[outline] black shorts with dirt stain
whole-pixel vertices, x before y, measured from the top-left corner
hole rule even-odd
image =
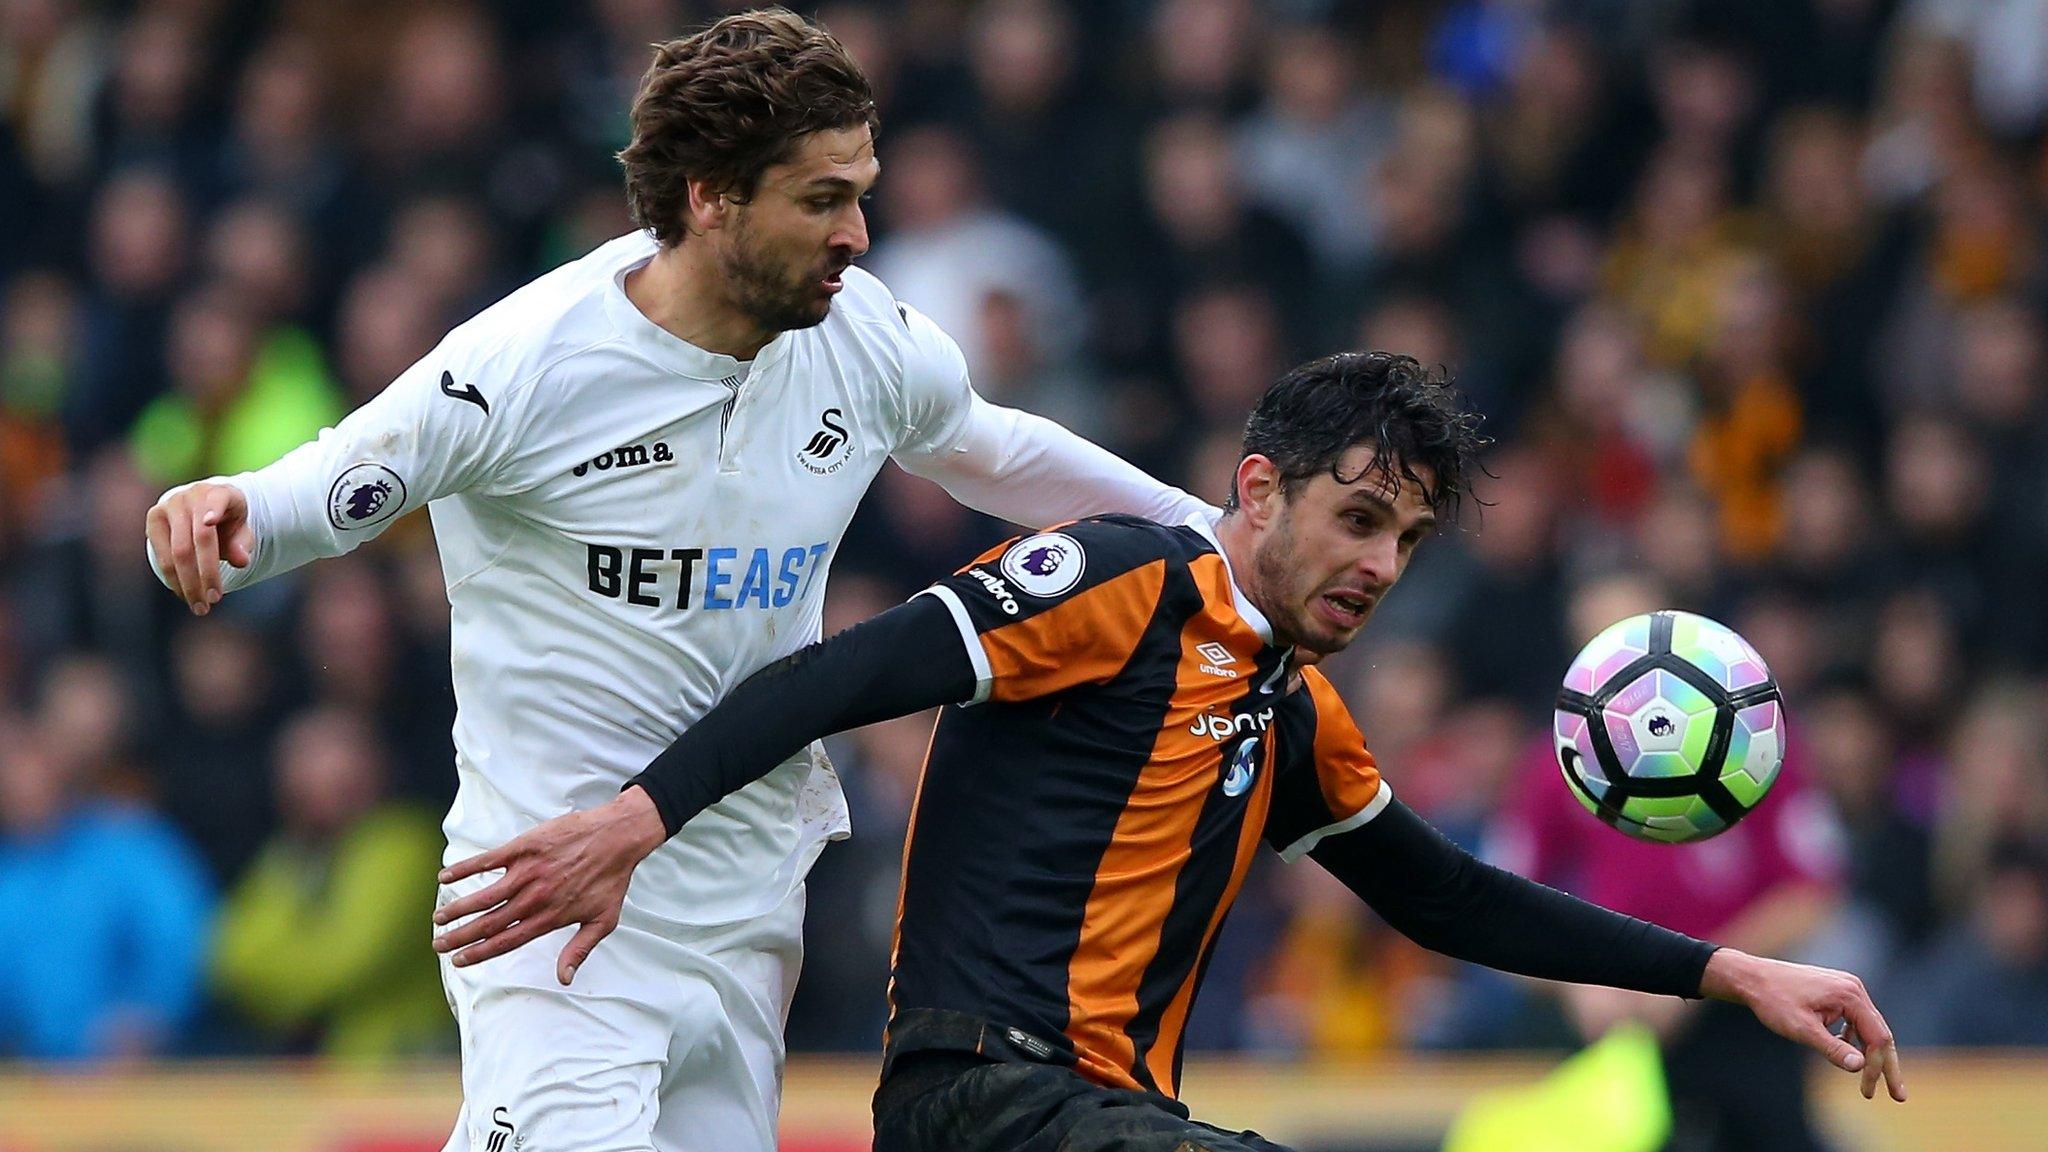
[[[875,1095],[876,1152],[1291,1152],[1251,1132],[1232,1133],[1189,1119],[1184,1105],[1154,1093],[1100,1087],[1063,1066],[1017,1060],[993,1060],[968,1053],[934,1051],[903,1054]]]

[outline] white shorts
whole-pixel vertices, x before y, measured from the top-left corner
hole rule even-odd
[[[566,989],[555,980],[556,960],[575,928],[562,929],[482,964],[457,970],[442,958],[443,980],[461,1032],[463,1107],[444,1152],[773,1152],[785,1054],[782,1031],[801,962],[805,890],[800,884],[782,906],[751,920],[708,927],[680,926],[636,915],[629,904],[618,927],[598,945]],[[476,884],[472,881],[443,892],[444,901]]]

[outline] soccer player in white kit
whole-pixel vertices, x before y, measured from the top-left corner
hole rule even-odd
[[[266,469],[174,488],[147,517],[152,564],[199,615],[229,591],[360,545],[418,506],[429,507],[451,602],[457,796],[445,823],[449,863],[490,851],[549,818],[600,807],[734,684],[819,638],[826,573],[857,504],[887,458],[985,512],[1031,526],[1112,510],[1178,522],[1200,503],[1045,420],[979,400],[954,341],[851,263],[869,244],[859,199],[876,178],[874,101],[860,69],[824,31],[780,10],[740,14],[660,48],[633,107],[634,142],[621,154],[638,231],[533,281],[458,328],[378,397]],[[783,1053],[781,1032],[799,963],[805,875],[825,842],[847,834],[846,808],[831,768],[814,746],[697,819],[635,870],[617,921],[545,931],[546,884],[494,908],[488,871],[442,886],[440,917],[484,942],[460,950],[444,936],[444,982],[461,1030],[464,1102],[450,1151],[743,1152],[773,1148]]]

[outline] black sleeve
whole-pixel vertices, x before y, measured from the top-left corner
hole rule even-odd
[[[813,740],[833,733],[971,698],[977,683],[962,636],[945,605],[930,596],[919,596],[872,619],[769,665],[742,683],[627,784],[647,791],[671,836],[703,809],[763,776]]]
[[[1521,975],[1695,998],[1713,945],[1592,904],[1481,861],[1451,842],[1397,799],[1373,820],[1354,830],[1322,840],[1309,854],[1363,899],[1394,928],[1429,949],[1460,959]]]

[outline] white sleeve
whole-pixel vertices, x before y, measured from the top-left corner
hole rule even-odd
[[[937,482],[962,504],[1021,526],[1038,527],[1104,513],[1123,513],[1179,525],[1197,512],[1213,512],[1210,506],[1180,489],[1165,485],[1130,463],[1041,416],[987,402],[973,391],[958,344],[921,313],[899,304],[911,334],[904,372],[905,435],[893,457],[908,472]]]
[[[318,559],[341,555],[376,537],[400,517],[444,495],[486,487],[516,441],[516,427],[526,409],[523,380],[516,390],[479,378],[463,356],[449,353],[446,341],[379,394],[332,427],[262,469],[210,480],[236,487],[246,496],[255,544],[251,565],[239,570],[222,560],[223,590],[232,591]]]

